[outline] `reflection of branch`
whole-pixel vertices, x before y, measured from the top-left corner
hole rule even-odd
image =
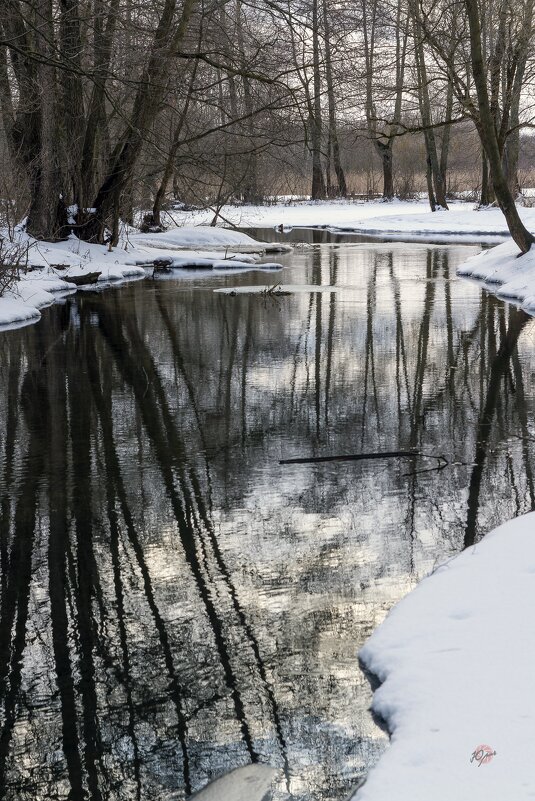
[[[441,455],[437,456],[429,454],[420,453],[418,455],[425,458],[430,458],[435,459],[439,462],[435,467],[425,468],[408,472],[402,475],[407,476],[411,476],[418,475],[424,473],[436,471],[440,471],[451,464],[445,456]]]

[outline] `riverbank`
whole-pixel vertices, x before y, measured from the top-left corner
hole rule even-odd
[[[448,561],[422,582],[392,610],[359,653],[364,667],[382,683],[375,693],[372,706],[374,713],[384,720],[391,734],[391,744],[353,801],[390,801],[394,794],[398,801],[449,801],[453,798],[474,801],[502,801],[506,798],[526,799],[535,796],[535,780],[530,759],[535,725],[532,667],[535,656],[535,637],[530,615],[521,612],[532,607],[535,596],[535,513],[531,513],[500,526],[475,545]]]
[[[55,243],[40,242],[19,231],[15,236],[15,246],[18,250],[21,276],[0,299],[0,328],[4,330],[36,322],[41,316],[41,309],[78,290],[76,282],[93,277],[101,288],[129,280],[140,280],[152,275],[155,269],[166,268],[201,271],[220,271],[277,270],[283,268],[279,263],[263,261],[267,254],[292,250],[288,246],[258,242],[246,234],[221,228],[184,226],[161,234],[145,234],[133,233],[122,237],[119,246],[110,250],[107,246],[86,243],[73,236],[64,241]]]
[[[427,200],[382,202],[377,200],[369,202],[357,201],[328,201],[279,203],[265,206],[224,206],[221,210],[219,221],[220,225],[233,225],[241,228],[254,227],[307,227],[326,228],[334,232],[374,236],[389,240],[479,243],[497,244],[509,238],[509,233],[502,213],[499,208],[477,209],[473,203],[451,202],[449,211],[431,212]],[[169,214],[175,225],[209,224],[214,218],[214,210],[186,211],[176,210]],[[527,227],[535,229],[535,208],[520,207],[519,212]]]
[[[246,234],[232,229],[207,225],[214,217],[212,210],[194,211],[177,210],[167,216],[165,223],[176,226],[163,233],[142,234],[130,231],[123,236],[119,246],[110,251],[106,246],[85,243],[72,236],[63,243],[36,242],[21,232],[16,236],[29,271],[0,299],[0,328],[25,325],[39,319],[41,308],[77,289],[68,278],[76,279],[97,272],[100,285],[145,278],[154,266],[176,270],[228,270],[281,269],[281,264],[264,259],[268,254],[289,250],[288,245],[260,243]],[[497,208],[477,209],[471,204],[455,202],[448,211],[430,212],[426,200],[413,201],[373,202],[344,201],[304,202],[263,206],[226,206],[221,211],[220,224],[245,227],[275,227],[285,232],[293,227],[323,228],[335,233],[346,233],[407,242],[468,243],[500,244],[497,248],[476,256],[460,268],[458,274],[484,281],[487,289],[519,303],[528,311],[535,311],[535,256],[527,255],[518,260],[516,247],[511,243],[502,213]],[[521,216],[527,226],[535,231],[535,208],[519,208]]]
[[[471,258],[457,269],[458,275],[479,281],[490,292],[505,300],[514,302],[529,314],[535,315],[535,249],[521,256],[517,245],[511,240],[494,248],[482,252]]]
[[[257,227],[282,225],[284,230],[302,227],[325,228],[332,232],[365,235],[390,241],[480,244],[493,245],[470,259],[457,270],[457,275],[482,282],[485,289],[503,299],[520,305],[527,313],[535,314],[535,251],[519,257],[518,247],[512,242],[500,208],[477,209],[473,204],[457,202],[452,203],[448,211],[431,212],[426,201],[395,201],[388,204],[380,201],[364,202],[328,201],[322,202],[300,202],[267,206],[225,206],[221,216],[229,223]],[[181,222],[206,221],[214,214],[209,211],[196,212],[177,212],[177,221]],[[520,217],[530,230],[535,231],[535,208],[519,207]]]

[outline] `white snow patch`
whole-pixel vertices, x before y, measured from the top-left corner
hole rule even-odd
[[[210,783],[207,787],[194,795],[191,800],[200,801],[262,801],[266,798],[274,780],[280,771],[263,764],[253,764],[236,769]]]
[[[456,270],[458,275],[481,281],[487,289],[500,297],[515,301],[528,313],[535,314],[535,246],[526,254],[520,255],[518,247],[512,240],[489,250],[487,250],[469,259]]]
[[[430,206],[424,201],[408,202],[395,201],[391,202],[374,201],[370,202],[338,200],[328,201],[303,201],[256,206],[250,205],[235,206],[227,205],[222,210],[223,219],[220,218],[220,225],[226,225],[225,220],[234,225],[241,227],[264,227],[288,230],[294,227],[328,227],[361,221],[372,217],[401,214],[408,215],[423,213]],[[200,225],[208,223],[213,217],[213,212],[209,210],[186,211],[175,210],[172,217],[177,223],[187,225]]]
[[[535,798],[535,775],[531,761],[535,734],[535,701],[533,669],[535,662],[535,632],[530,612],[535,602],[535,512],[504,524],[434,572],[392,610],[359,653],[363,663],[382,683],[373,698],[372,709],[385,720],[392,735],[390,746],[354,797],[355,801],[494,801]],[[496,755],[483,765],[470,758],[478,745],[488,745]]]
[[[98,272],[98,282],[122,281],[126,279],[144,279],[147,274],[145,267],[149,267],[158,259],[169,262],[171,266],[184,269],[194,267],[207,271],[231,272],[249,270],[281,270],[282,264],[259,261],[271,244],[257,242],[246,234],[209,227],[181,228],[167,234],[133,235],[124,238],[119,246],[110,250],[107,246],[85,242],[72,235],[66,241],[50,243],[36,240],[25,233],[23,226],[18,226],[15,245],[20,246],[21,264],[29,269],[0,300],[0,328],[15,327],[37,321],[41,315],[39,309],[54,302],[59,297],[77,289],[71,279]],[[198,251],[185,249],[186,245],[198,247]],[[232,258],[226,258],[226,251],[233,252]],[[292,250],[285,245],[281,249]]]
[[[140,245],[168,249],[189,249],[193,248],[216,249],[240,248],[244,252],[248,251],[261,253],[270,245],[258,241],[244,233],[224,228],[198,225],[178,227],[161,233],[141,234],[134,234],[130,236],[130,241],[136,246]]]
[[[41,316],[40,309],[55,302],[59,298],[71,293],[77,289],[74,285],[61,280],[54,276],[37,271],[23,275],[17,283],[0,298],[0,328],[3,330],[20,327],[31,322],[36,322]]]
[[[273,227],[286,229],[293,227],[321,227],[340,233],[370,234],[382,237],[414,241],[430,239],[445,241],[481,242],[486,241],[493,243],[510,238],[503,214],[499,208],[475,208],[472,203],[450,202],[448,211],[442,210],[431,212],[427,200],[413,201],[373,202],[353,201],[329,201],[301,202],[290,205],[280,203],[267,206],[226,206],[222,211],[224,218],[233,224],[243,227]],[[214,214],[210,211],[189,212],[178,211],[172,214],[176,220],[183,223],[206,223]],[[520,216],[528,227],[535,229],[535,208],[519,208]]]

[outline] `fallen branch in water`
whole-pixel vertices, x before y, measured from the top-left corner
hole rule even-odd
[[[418,451],[414,450],[390,451],[371,453],[334,455],[328,456],[309,457],[280,460],[279,464],[301,464],[327,462],[340,461],[353,461],[369,459],[394,458],[398,457],[413,458],[419,455]]]
[[[440,463],[435,467],[416,471],[405,475],[412,475],[421,472],[427,472],[436,470],[440,470],[449,465],[449,461],[442,455],[435,455],[423,453],[415,449],[410,450],[402,450],[354,454],[349,454],[296,458],[280,460],[279,464],[283,465],[296,464],[308,464],[341,461],[355,461],[375,459],[394,458],[409,458],[413,459],[418,457],[434,459]]]

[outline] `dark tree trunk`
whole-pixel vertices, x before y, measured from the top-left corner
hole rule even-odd
[[[158,112],[165,92],[166,80],[168,67],[187,30],[196,0],[185,0],[180,20],[176,26],[172,23],[177,0],[166,0],[155,34],[153,46],[144,77],[138,88],[131,117],[128,126],[118,141],[111,156],[111,164],[92,205],[96,212],[79,231],[81,238],[91,241],[103,241],[107,224],[112,228],[112,244],[116,244],[118,227],[118,218],[122,193],[132,176],[144,142]]]
[[[392,140],[389,140],[385,143],[379,140],[374,143],[381,160],[383,175],[383,198],[386,200],[392,200],[394,197],[393,165]]]
[[[331,153],[335,173],[337,181],[337,194],[343,197],[347,197],[347,188],[345,175],[341,161],[336,118],[336,109],[332,63],[330,35],[330,25],[327,7],[327,0],[323,0],[324,39],[325,53],[325,69],[327,88],[329,115],[329,138],[328,153],[329,165],[327,169],[327,182],[329,190],[330,178],[330,165]],[[331,196],[331,191],[327,193]]]
[[[437,208],[437,204],[434,191],[432,170],[429,155],[426,159],[426,179],[428,194],[428,198],[431,211],[435,212]]]
[[[440,158],[440,163],[439,167],[445,192],[447,195],[447,172],[449,153],[451,129],[451,125],[447,121],[451,119],[453,107],[453,84],[449,79],[446,99],[445,116],[446,123],[444,126],[442,136]]]
[[[494,119],[491,109],[487,86],[485,64],[482,52],[480,18],[479,6],[477,0],[465,0],[465,5],[468,17],[470,36],[471,58],[474,82],[476,87],[479,108],[477,121],[479,134],[488,160],[493,186],[497,201],[506,219],[507,224],[512,237],[522,253],[528,252],[533,244],[534,238],[521,221],[513,196],[510,191],[502,165],[502,161]]]
[[[318,0],[313,0],[312,7],[313,51],[313,85],[314,89],[313,106],[310,116],[312,160],[312,179],[311,196],[313,200],[322,199],[326,197],[326,190],[321,161],[322,129],[321,104],[320,61],[319,46],[318,15]]]
[[[481,183],[481,193],[479,205],[483,207],[491,205],[495,200],[495,198],[491,183],[487,159],[483,151],[481,158],[481,174],[482,178]]]
[[[423,33],[417,16],[414,17],[414,25],[415,50],[419,89],[418,97],[422,122],[424,129],[424,138],[427,156],[427,169],[431,176],[433,190],[429,197],[430,206],[433,212],[438,205],[443,209],[448,209],[446,198],[445,185],[438,159],[435,135],[432,125],[431,103],[429,95],[427,73],[423,48]]]
[[[509,190],[514,198],[518,197],[521,191],[518,173],[518,169],[520,142],[519,128],[518,128],[509,135],[507,140],[504,152],[504,169]]]
[[[35,89],[38,100],[37,113],[38,125],[35,131],[35,158],[29,165],[31,200],[27,221],[27,231],[37,239],[60,239],[66,218],[60,196],[62,189],[61,184],[58,145],[56,74],[55,69],[49,62],[52,58],[53,29],[51,0],[39,0],[39,9],[41,25],[35,36],[35,49],[42,60],[37,65],[36,85]]]
[[[107,134],[105,99],[106,82],[112,53],[112,47],[115,35],[117,14],[120,0],[110,0],[105,26],[103,21],[105,8],[103,0],[95,0],[94,45],[95,77],[89,101],[87,119],[82,149],[81,170],[81,190],[77,200],[79,207],[79,222],[83,222],[87,215],[85,210],[92,202],[99,173],[96,155],[99,141],[105,141]],[[107,149],[109,153],[109,143],[107,143]]]
[[[236,34],[240,65],[244,73],[242,77],[244,108],[247,118],[245,127],[247,137],[250,143],[251,151],[248,158],[242,192],[243,202],[253,204],[261,203],[263,199],[262,194],[259,188],[257,144],[255,135],[253,113],[254,115],[254,106],[251,83],[247,73],[246,55],[243,32],[242,9],[242,0],[236,0]]]
[[[65,177],[61,181],[64,198],[71,198],[79,206],[81,202],[82,151],[86,118],[84,106],[81,57],[82,49],[81,24],[78,12],[78,0],[61,0],[60,32],[59,37],[62,61],[75,68],[71,71],[59,70],[59,100],[58,105],[60,125],[56,125],[56,130],[61,132],[61,171]]]
[[[198,66],[199,62],[195,60],[190,79],[188,89],[188,93],[177,124],[173,134],[173,138],[164,168],[164,171],[157,191],[155,196],[151,218],[148,222],[151,227],[156,228],[162,228],[161,215],[162,207],[166,196],[169,183],[175,173],[176,163],[176,159],[180,145],[182,131],[186,120],[190,105],[196,78]]]

